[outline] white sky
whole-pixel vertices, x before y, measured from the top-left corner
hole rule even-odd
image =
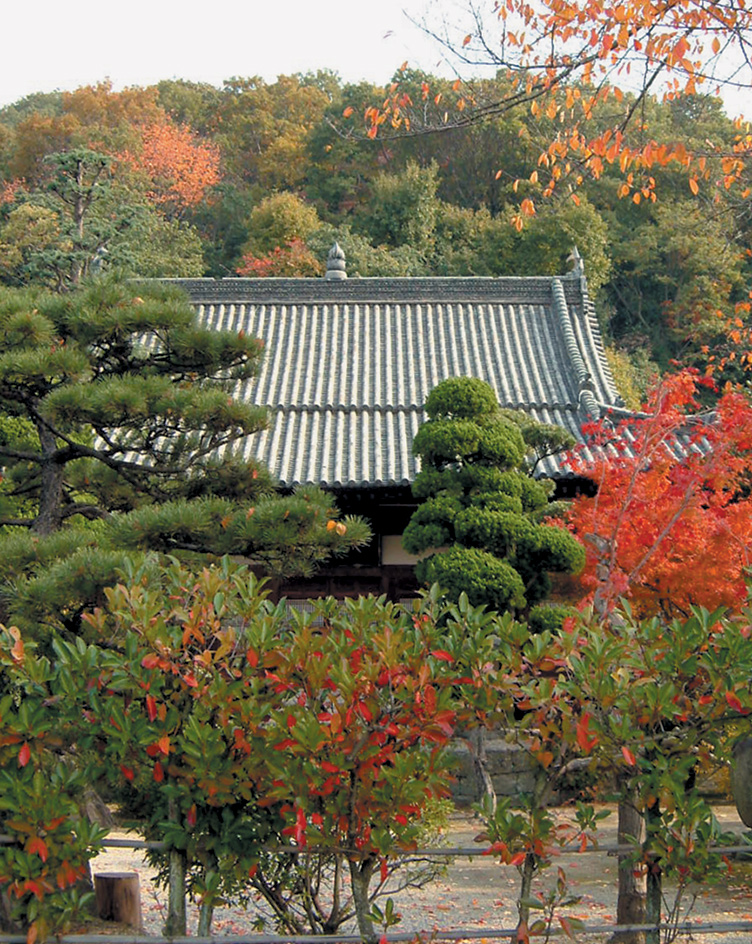
[[[450,73],[439,48],[414,24],[427,18],[438,28],[444,15],[457,29],[456,36],[471,31],[467,0],[185,0],[130,0],[129,4],[92,0],[27,0],[28,6],[15,0],[0,0],[0,107],[36,91],[70,90],[109,78],[117,89],[130,85],[145,86],[170,77],[221,85],[224,79],[259,75],[270,82],[280,75],[329,68],[346,81],[367,80],[385,85],[402,62],[439,74]],[[752,93],[748,90],[723,95],[731,115],[752,113]]]
[[[437,72],[441,53],[404,13],[421,20],[430,0],[202,0],[131,0],[129,4],[90,0],[27,0],[29,6],[10,0],[0,0],[0,35],[3,39],[0,60],[0,107],[35,91],[69,90],[109,78],[118,89],[128,85],[147,85],[169,77],[220,84],[229,77],[259,75],[272,82],[277,75],[327,68],[338,73],[346,81],[368,80],[385,84],[403,61]]]

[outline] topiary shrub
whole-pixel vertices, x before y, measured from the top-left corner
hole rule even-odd
[[[416,497],[424,501],[414,514],[403,535],[403,548],[414,554],[449,547],[447,553],[433,555],[419,564],[416,573],[422,583],[438,582],[455,601],[464,591],[472,604],[522,611],[548,596],[551,586],[549,572],[577,572],[584,564],[583,548],[565,529],[544,519],[554,483],[532,479],[530,474],[544,447],[556,450],[573,441],[564,430],[543,425],[519,411],[501,410],[491,386],[476,378],[450,378],[433,389],[426,400],[427,421],[416,434],[412,448],[423,464],[413,489]]]

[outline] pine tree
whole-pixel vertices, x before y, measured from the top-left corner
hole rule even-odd
[[[311,486],[284,497],[278,493],[268,471],[233,455],[233,444],[266,426],[266,411],[233,398],[235,383],[252,375],[263,352],[258,341],[243,334],[200,329],[188,300],[173,288],[143,284],[134,286],[102,278],[78,290],[59,295],[8,289],[0,291],[0,410],[9,418],[0,441],[0,455],[5,465],[0,524],[5,526],[0,545],[0,578],[6,610],[25,623],[61,623],[75,630],[81,610],[94,602],[119,569],[150,553],[235,554],[251,558],[265,573],[280,577],[310,573],[323,558],[364,544],[371,534],[361,519],[339,520],[329,495]]]

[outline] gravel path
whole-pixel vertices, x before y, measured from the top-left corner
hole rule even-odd
[[[511,927],[515,924],[515,901],[518,893],[519,877],[516,869],[500,865],[489,857],[476,858],[456,857],[446,875],[423,888],[406,890],[395,896],[395,905],[403,920],[394,930],[409,931],[441,929],[475,929],[480,931]],[[615,916],[617,871],[616,859],[603,852],[585,855],[563,855],[541,877],[537,890],[548,887],[556,880],[557,864],[566,871],[570,890],[582,900],[566,912],[591,924],[612,924]],[[700,889],[691,917],[696,922],[752,921],[752,863],[736,863],[723,884]],[[144,927],[147,934],[160,934],[164,922],[166,891],[155,887],[152,873],[137,850],[109,848],[92,861],[92,873],[107,871],[135,871],[139,873]],[[252,934],[258,914],[256,909],[224,908],[216,912],[212,932],[218,936]],[[470,815],[458,813],[453,816],[446,839],[449,847],[470,848],[479,828]],[[752,931],[735,933],[695,935],[693,940],[710,944],[752,941]],[[725,828],[740,832],[744,829],[733,807],[718,807],[715,812]],[[604,844],[615,842],[616,812],[603,822],[598,838]],[[191,906],[189,933],[195,933],[197,913]],[[607,940],[605,936],[588,936],[587,941]],[[126,834],[112,833],[121,839]]]

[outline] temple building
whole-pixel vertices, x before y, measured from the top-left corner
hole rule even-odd
[[[561,425],[581,441],[582,423],[622,404],[611,376],[579,253],[573,252],[574,270],[559,277],[445,278],[347,278],[345,255],[335,243],[330,252],[325,278],[221,279],[176,279],[188,293],[203,325],[247,333],[262,340],[267,355],[257,376],[239,385],[236,395],[269,409],[270,428],[234,446],[246,456],[264,462],[286,489],[301,483],[316,483],[331,491],[342,512],[361,514],[371,521],[375,537],[370,547],[328,567],[315,577],[280,588],[290,599],[324,595],[386,594],[393,599],[413,596],[416,588],[412,559],[401,548],[401,534],[416,505],[409,488],[417,472],[411,441],[424,418],[423,405],[433,386],[451,376],[479,377],[495,388],[501,406],[525,411],[542,422]],[[535,473],[555,478],[564,494],[571,476],[554,456],[540,463]]]

